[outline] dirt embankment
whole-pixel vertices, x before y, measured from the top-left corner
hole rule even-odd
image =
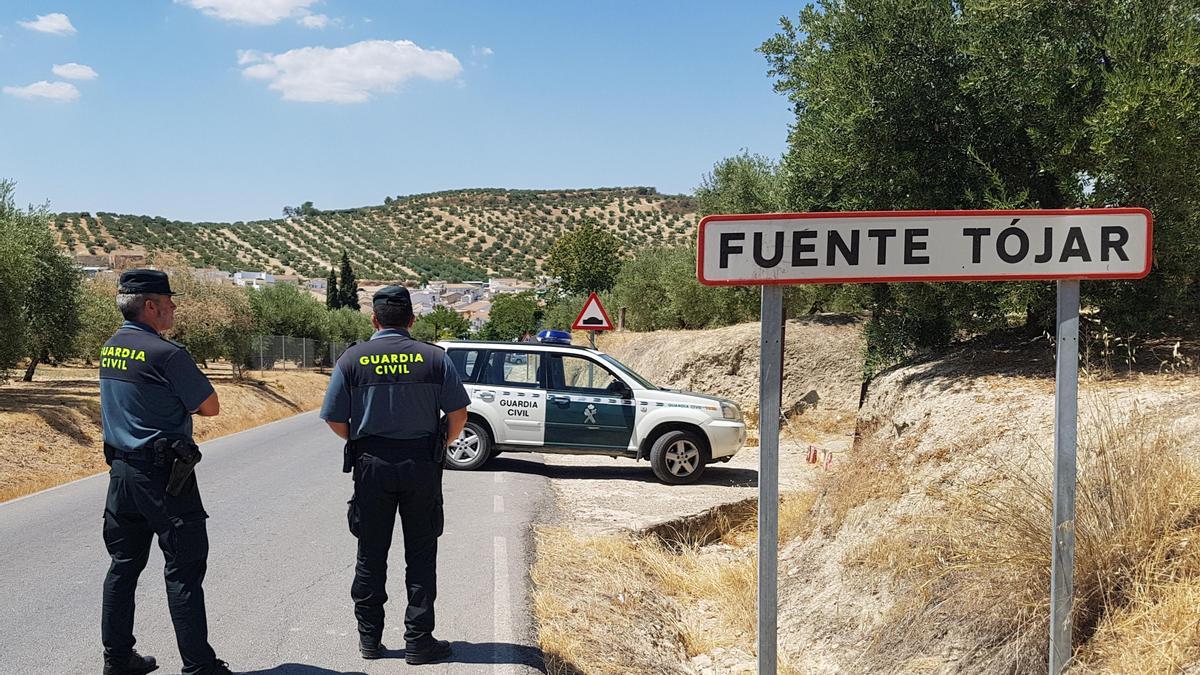
[[[0,386],[0,502],[5,500],[106,470],[101,450],[102,436],[100,424],[99,389],[94,369],[79,367],[42,367],[37,370],[34,382],[12,382]],[[252,372],[246,380],[235,380],[227,367],[218,366],[206,371],[221,400],[222,413],[214,418],[195,418],[196,440],[204,441],[315,408],[320,405],[329,376],[311,371],[285,371]]]
[[[726,397],[739,403],[753,421],[757,420],[760,373],[760,332],[758,323],[747,323],[717,329],[686,331],[627,332],[606,334],[597,342],[599,347],[658,385]],[[861,390],[863,341],[861,320],[847,315],[819,315],[787,321],[785,333],[782,407],[785,413],[813,407],[827,410],[852,411],[857,408]]]
[[[780,645],[792,664],[804,672],[935,672],[1044,671],[1047,635],[1054,403],[1053,353],[1044,347],[1002,353],[985,350],[967,350],[886,373],[873,382],[858,419],[858,438],[854,449],[816,489],[803,535],[784,545],[781,552]],[[1148,375],[1081,382],[1080,395],[1075,637],[1079,671],[1127,672],[1122,665],[1097,655],[1115,643],[1120,653],[1135,650],[1121,626],[1132,623],[1130,608],[1144,604],[1141,620],[1179,597],[1148,598],[1154,579],[1194,574],[1152,559],[1162,545],[1194,527],[1200,502],[1196,488],[1171,484],[1195,480],[1195,461],[1200,453],[1200,376]],[[1175,633],[1154,625],[1146,634],[1156,658],[1137,670],[1164,672],[1198,662],[1195,609]]]
[[[885,372],[872,382],[862,408],[857,410],[860,337],[840,334],[841,326],[788,327],[793,338],[812,328],[809,344],[787,345],[785,408],[817,390],[819,405],[789,419],[781,446],[780,672],[1044,672],[1046,668],[1054,401],[1053,350],[1044,344],[1001,350],[981,345]],[[623,672],[721,673],[754,671],[754,506],[757,454],[748,447],[729,465],[715,467],[706,484],[674,489],[609,468],[603,474],[573,473],[602,459],[548,457],[564,523],[540,531],[534,573],[539,631],[550,665],[562,672],[614,673]],[[1075,631],[1075,672],[1188,672],[1200,665],[1200,503],[1200,372],[1083,379],[1080,392]],[[600,346],[659,384],[722,394],[746,405],[757,391],[757,326],[747,324],[714,331],[612,335]],[[838,451],[829,469],[804,463],[804,447]],[[726,502],[704,518],[682,518]]]

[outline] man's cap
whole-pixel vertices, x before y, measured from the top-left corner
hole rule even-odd
[[[395,305],[411,307],[411,297],[408,289],[401,285],[391,285],[380,289],[372,296],[372,306],[380,304]]]
[[[121,274],[118,292],[122,294],[144,294],[177,295],[170,288],[168,276],[164,272],[148,269],[130,269]]]

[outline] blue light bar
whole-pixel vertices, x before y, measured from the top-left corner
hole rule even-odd
[[[537,334],[537,338],[538,342],[550,344],[571,344],[571,336],[568,332],[556,330],[543,330]]]

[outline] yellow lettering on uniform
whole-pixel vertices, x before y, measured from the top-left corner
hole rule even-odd
[[[424,360],[422,354],[418,353],[415,353],[413,361],[417,363],[423,363]]]
[[[368,363],[368,357],[364,355],[359,358],[359,361],[360,365],[367,365]]]
[[[140,361],[145,362],[146,360],[145,352],[143,350],[139,350],[133,357],[135,359]]]

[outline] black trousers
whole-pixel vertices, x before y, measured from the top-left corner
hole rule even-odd
[[[442,468],[433,461],[374,451],[357,457],[354,474],[355,487],[348,514],[350,530],[358,539],[356,572],[351,592],[360,634],[380,638],[384,628],[388,558],[397,513],[401,518],[406,566],[405,577],[408,604],[405,614],[405,638],[407,647],[420,648],[431,644],[435,621],[437,539],[442,534],[444,523],[441,483]]]
[[[203,506],[195,479],[190,480],[178,497],[165,495],[168,470],[118,459],[112,464],[104,517],[103,538],[112,561],[104,582],[101,622],[102,643],[107,657],[127,657],[136,642],[133,633],[136,588],[139,576],[147,563],[153,536],[157,535],[165,560],[164,574],[169,608],[185,675],[199,675],[213,668],[216,656],[209,643],[202,585],[209,547]]]

